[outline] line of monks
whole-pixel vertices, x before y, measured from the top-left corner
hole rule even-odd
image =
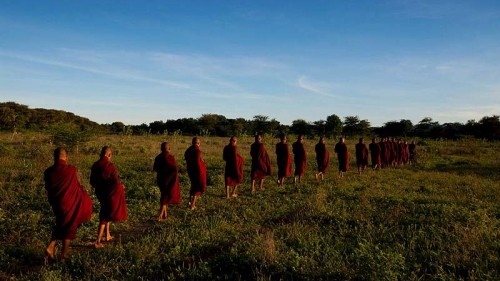
[[[50,260],[56,260],[55,246],[58,240],[62,240],[62,251],[59,259],[68,259],[70,243],[76,236],[77,229],[81,224],[90,220],[93,210],[91,198],[79,182],[76,167],[67,164],[68,154],[64,148],[60,147],[54,150],[54,165],[45,170],[44,177],[48,198],[56,219],[51,238],[45,252],[46,258]],[[111,241],[110,226],[111,222],[125,221],[128,217],[123,184],[120,181],[116,167],[111,161],[112,151],[110,147],[104,146],[101,151],[99,159],[92,165],[90,181],[100,205],[99,222],[95,247],[99,248],[103,247],[102,240]],[[374,138],[367,149],[362,137],[356,145],[356,160],[359,174],[368,166],[368,152],[370,151],[373,169],[416,162],[414,143],[408,145],[405,141],[383,138],[378,144]],[[154,158],[153,169],[157,174],[157,184],[160,190],[160,210],[157,220],[162,221],[168,218],[167,208],[169,204],[181,204],[181,196],[177,163],[167,142],[162,142],[161,153]],[[299,183],[306,171],[306,153],[304,145],[304,136],[300,135],[292,145],[293,161],[287,142],[286,135],[282,134],[275,148],[278,170],[277,186],[283,186],[286,177],[292,176],[292,162],[295,166],[294,183]],[[207,169],[201,154],[199,137],[193,137],[191,146],[183,153],[191,185],[190,189],[189,206],[191,210],[196,209],[196,201],[207,189]],[[237,188],[243,181],[243,157],[237,152],[237,138],[233,136],[223,150],[223,159],[226,163],[224,175],[226,192],[226,198],[238,197]],[[257,134],[250,148],[251,161],[251,191],[255,192],[257,182],[259,190],[264,190],[264,179],[271,174],[271,161],[262,140],[262,134]],[[316,179],[324,180],[324,175],[329,165],[329,153],[322,136],[315,146],[317,166]],[[337,155],[339,166],[339,177],[343,177],[344,173],[349,169],[349,154],[343,136],[335,146],[334,150]]]

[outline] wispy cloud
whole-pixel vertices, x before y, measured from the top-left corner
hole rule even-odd
[[[331,84],[323,82],[313,81],[304,76],[300,76],[297,81],[297,85],[301,88],[313,93],[323,96],[331,97],[335,97],[337,95],[331,94],[333,86]]]

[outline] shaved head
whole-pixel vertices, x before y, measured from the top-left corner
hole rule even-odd
[[[56,162],[60,159],[62,160],[66,160],[67,158],[67,152],[65,148],[63,147],[59,147],[54,150],[54,162]]]

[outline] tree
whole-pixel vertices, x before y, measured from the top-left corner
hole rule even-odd
[[[327,134],[326,125],[326,121],[324,120],[321,120],[313,122],[313,133],[318,136],[324,136]]]
[[[413,127],[412,133],[417,136],[422,137],[431,137],[431,136],[436,134],[438,130],[434,128],[439,127],[439,123],[438,122],[434,122],[431,117],[424,117],[418,124]]]
[[[298,135],[301,134],[307,136],[312,136],[312,126],[306,121],[302,119],[298,119],[293,121],[291,126],[290,129],[291,133]]]
[[[489,139],[491,140],[496,139],[496,140],[500,139],[500,116],[496,115],[490,116],[492,117],[487,116],[483,117],[478,123],[479,130],[477,131],[479,132],[478,137]]]
[[[341,120],[337,115],[333,114],[329,116],[327,116],[325,124],[325,135],[329,137],[333,137],[336,138],[336,137],[341,135],[343,126],[343,125]]]

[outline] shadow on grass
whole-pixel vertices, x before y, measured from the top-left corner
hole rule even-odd
[[[500,180],[500,163],[496,165],[493,164],[489,165],[484,165],[478,162],[473,160],[467,161],[456,161],[444,164],[442,163],[436,164],[436,166],[430,170],[442,172],[455,173],[461,175],[473,175],[497,181]]]

